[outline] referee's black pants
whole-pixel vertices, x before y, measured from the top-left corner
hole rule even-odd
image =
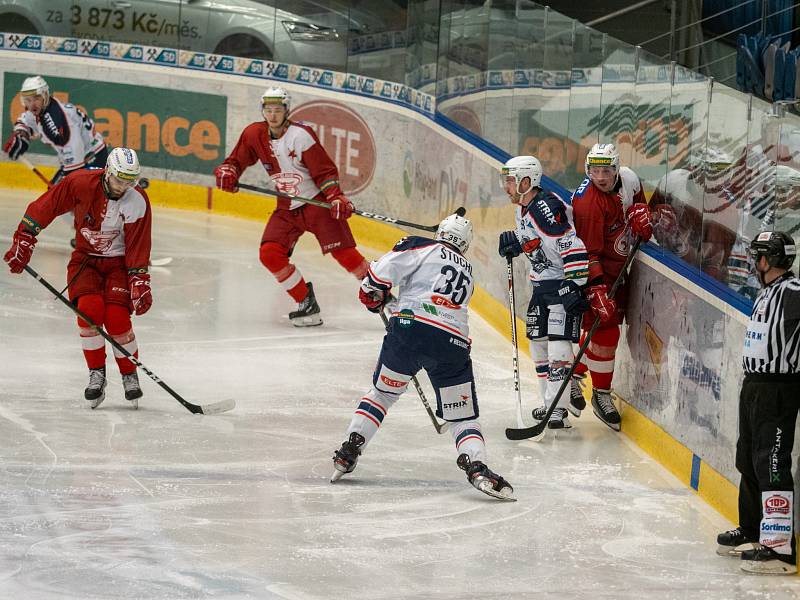
[[[741,474],[738,503],[739,509],[739,526],[748,538],[757,541],[759,537],[762,514],[762,491],[794,491],[791,461],[797,415],[800,408],[800,379],[789,379],[781,380],[780,376],[758,375],[747,375],[741,389],[739,403],[739,434],[736,451],[736,467]],[[796,559],[795,534],[792,534],[792,561]],[[794,527],[794,507],[792,507],[792,531],[796,531]]]

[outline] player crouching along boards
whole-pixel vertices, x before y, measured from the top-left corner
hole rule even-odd
[[[39,233],[60,215],[73,211],[77,242],[67,267],[67,285],[69,300],[99,327],[105,327],[106,332],[137,359],[138,349],[130,317],[132,311],[139,315],[145,314],[153,304],[148,269],[151,246],[151,209],[146,193],[137,186],[141,168],[135,151],[127,148],[115,148],[109,155],[104,170],[81,170],[70,174],[29,205],[13,237],[12,246],[3,257],[12,273],[21,273],[30,261]],[[89,382],[84,395],[93,410],[103,402],[106,388],[105,339],[83,319],[77,318],[83,352],[89,371]],[[115,358],[121,375],[126,398],[136,408],[142,395],[135,364],[115,349]]]
[[[543,420],[574,360],[572,345],[579,340],[582,315],[589,308],[582,289],[588,281],[588,255],[584,244],[576,234],[571,222],[567,205],[555,194],[541,189],[542,166],[534,156],[518,156],[507,161],[501,170],[500,185],[517,207],[515,215],[516,229],[500,233],[498,252],[503,257],[515,257],[524,253],[530,263],[531,297],[527,312],[527,335],[538,378],[543,405],[533,410],[533,417],[539,421]],[[578,417],[586,405],[578,379],[573,376],[569,396],[563,394],[548,421],[548,429],[571,428],[567,414],[568,410]]]
[[[486,447],[478,419],[479,413],[471,359],[467,308],[473,292],[472,264],[463,256],[472,241],[472,223],[463,217],[454,213],[440,223],[434,239],[412,236],[401,239],[390,252],[371,264],[359,292],[360,301],[372,312],[379,312],[389,303],[392,317],[382,345],[371,388],[359,402],[347,431],[347,439],[333,456],[334,470],[332,482],[355,469],[358,459],[378,430],[390,409],[407,389],[410,380],[421,369],[425,369],[435,390],[437,402],[436,415],[449,423],[458,454],[457,465],[466,472],[468,481],[479,490],[496,498],[514,500],[512,486],[486,466]],[[394,286],[400,287],[399,297],[395,300],[389,295]]]

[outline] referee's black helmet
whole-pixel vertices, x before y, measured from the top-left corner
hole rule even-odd
[[[769,265],[773,267],[784,269],[789,269],[793,263],[796,256],[796,247],[792,237],[783,232],[777,231],[767,231],[759,234],[750,244],[750,254],[757,263],[762,256],[766,257]]]

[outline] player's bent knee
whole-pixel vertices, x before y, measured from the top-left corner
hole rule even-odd
[[[87,294],[80,296],[77,300],[77,308],[90,319],[96,325],[100,326],[104,324],[105,310],[105,304],[102,295],[98,294]],[[82,318],[78,317],[78,323],[80,328],[90,327]]]
[[[374,378],[373,387],[379,392],[398,396],[404,392],[407,388],[412,376],[394,371],[382,363]]]
[[[571,363],[573,359],[572,346],[571,342],[566,340],[552,340],[548,342],[547,348],[549,363],[566,363],[567,365]]]
[[[265,242],[260,246],[259,257],[260,261],[270,272],[275,273],[286,267],[289,263],[288,253],[288,249],[274,242]]]

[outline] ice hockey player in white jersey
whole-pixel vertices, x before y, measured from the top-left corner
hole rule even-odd
[[[516,206],[516,229],[500,233],[498,252],[503,257],[515,257],[524,253],[530,262],[530,279],[532,283],[532,293],[527,313],[526,331],[539,382],[543,405],[533,410],[533,417],[541,422],[564,379],[574,358],[572,346],[579,339],[582,314],[589,307],[582,290],[588,280],[588,255],[583,242],[577,237],[569,215],[568,206],[555,194],[541,189],[542,168],[538,159],[532,156],[517,156],[507,161],[502,168],[500,185]],[[570,428],[567,410],[578,416],[586,405],[578,378],[572,378],[569,397],[564,393],[548,421],[548,429]]]
[[[401,239],[390,252],[371,264],[360,288],[359,299],[370,311],[378,313],[391,300],[391,318],[373,377],[372,388],[360,399],[347,431],[347,439],[333,457],[334,467],[333,482],[355,469],[358,459],[383,422],[389,410],[406,390],[411,379],[420,369],[425,369],[435,390],[437,403],[436,415],[447,422],[458,452],[457,465],[467,473],[468,482],[481,491],[499,499],[513,500],[513,487],[503,478],[486,467],[486,447],[478,418],[479,412],[471,359],[467,308],[473,292],[474,279],[471,264],[464,256],[472,238],[472,223],[456,213],[442,221],[433,239],[411,236]],[[395,302],[390,293],[395,286],[400,290]]]
[[[31,140],[38,139],[56,151],[60,167],[51,181],[51,185],[55,184],[66,174],[90,166],[101,168],[105,166],[108,153],[105,142],[101,134],[96,131],[93,121],[77,107],[70,103],[64,103],[50,95],[50,89],[45,79],[39,76],[25,78],[20,90],[21,101],[25,109],[15,122],[11,136],[6,141],[3,148],[11,160],[16,160],[28,150]]]

